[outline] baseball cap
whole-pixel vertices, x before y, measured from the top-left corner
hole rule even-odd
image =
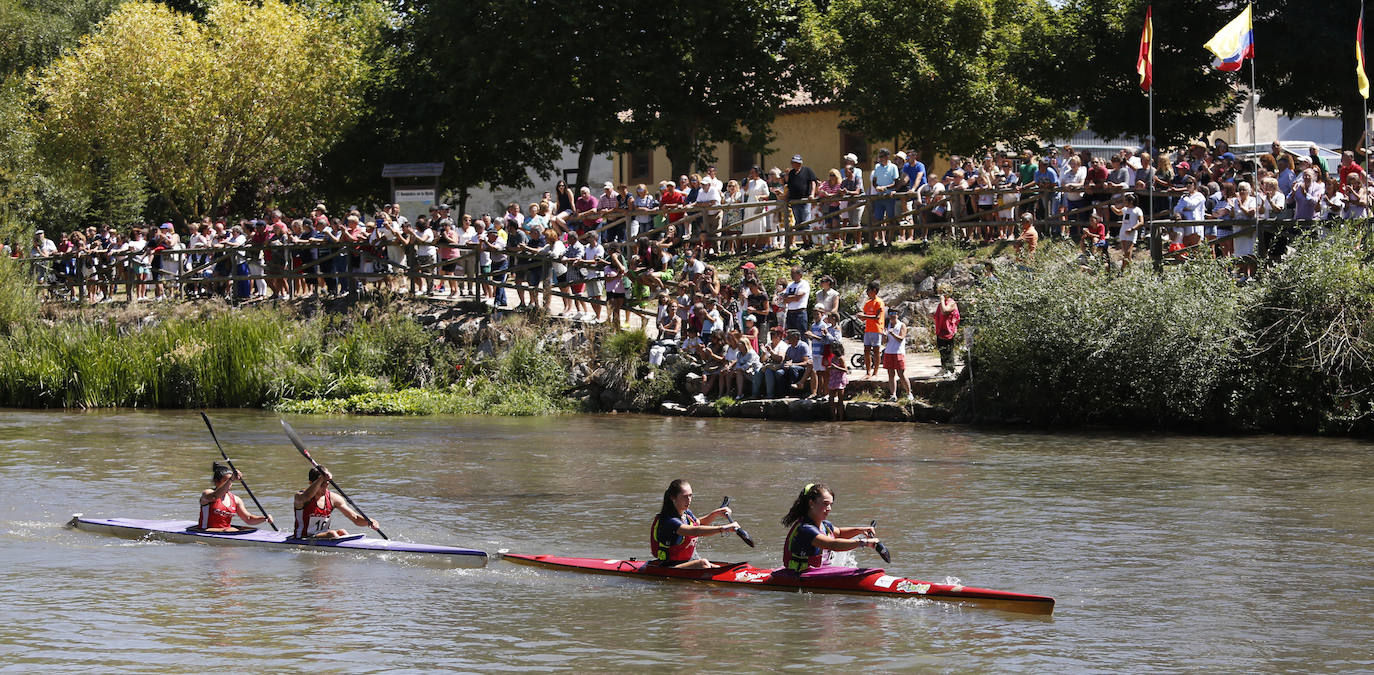
[[[846,153],[842,159],[848,162],[855,163],[859,162],[857,156],[853,153]]]
[[[1237,156],[1233,153],[1228,151],[1222,154],[1221,157],[1228,160],[1235,160]]]
[[[756,267],[753,262],[746,262],[741,265],[741,269],[755,269]]]
[[[614,184],[610,181],[606,181],[603,185],[604,190],[605,189],[614,189]]]
[[[174,228],[173,224],[169,222],[165,222],[161,224],[159,229],[169,230]]]
[[[898,158],[904,160],[906,159],[906,153],[903,151],[899,151],[894,155]]]

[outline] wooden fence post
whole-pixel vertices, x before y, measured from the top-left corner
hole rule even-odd
[[[792,239],[791,214],[790,203],[784,199],[781,206],[781,230],[783,233],[784,245],[784,249],[789,255],[792,250]]]

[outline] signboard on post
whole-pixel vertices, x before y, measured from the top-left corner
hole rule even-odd
[[[399,206],[400,213],[413,223],[419,215],[428,215],[430,206],[437,204],[437,190],[430,188],[407,188],[405,189],[395,189],[393,195],[393,202]]]

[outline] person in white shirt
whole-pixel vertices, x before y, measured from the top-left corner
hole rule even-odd
[[[545,245],[538,251],[539,255],[549,259],[548,273],[544,283],[546,291],[543,304],[544,312],[549,312],[552,299],[552,291],[557,288],[561,290],[563,281],[568,269],[563,260],[567,253],[567,246],[555,228],[547,226],[544,232]]]
[[[888,374],[890,396],[888,401],[897,401],[899,389],[905,389],[907,401],[914,401],[909,381],[905,373],[905,346],[908,330],[896,312],[888,312],[886,318],[886,325],[883,335],[885,339],[882,358],[882,364]]]
[[[854,153],[847,153],[842,157],[841,180],[841,187],[845,194],[852,197],[858,197],[866,194],[863,171],[857,166],[858,158]],[[853,223],[863,224],[864,205],[858,205],[841,216],[841,227],[848,227]],[[841,210],[847,209],[854,204],[848,200],[840,203]],[[857,244],[862,237],[856,233],[854,240]],[[846,235],[843,243],[847,243],[848,235]]]
[[[701,178],[701,182],[704,187],[709,185],[714,187],[717,192],[723,191],[724,185],[717,175],[717,168],[713,165],[708,165],[705,175]]]
[[[1121,217],[1121,222],[1118,234],[1119,244],[1122,261],[1122,272],[1124,273],[1131,261],[1135,242],[1139,231],[1143,224],[1143,211],[1137,204],[1138,197],[1133,193],[1129,193],[1124,196],[1124,207],[1111,206],[1112,211]]]
[[[1252,227],[1259,213],[1258,201],[1252,193],[1252,187],[1248,182],[1242,181],[1237,186],[1237,194],[1228,201],[1226,209],[1227,220],[1243,221],[1235,224],[1240,233],[1232,237],[1231,252],[1240,258],[1239,272],[1243,279],[1252,279],[1255,272],[1255,262],[1254,255],[1256,231]]]
[[[756,203],[770,200],[770,192],[768,184],[762,177],[761,167],[752,166],[744,187],[747,202]],[[767,220],[766,209],[761,207],[753,207],[745,210],[745,221],[741,228],[744,235],[755,235],[762,234],[767,231]],[[761,237],[745,240],[744,244],[751,250],[759,250],[764,247],[766,240]]]
[[[412,267],[411,282],[411,292],[415,295],[423,295],[428,284],[421,275],[435,273],[436,249],[434,245],[434,231],[428,221],[423,220],[418,223],[415,231],[411,238],[415,246],[416,260],[417,264]]]
[[[605,250],[600,242],[597,234],[590,232],[584,235],[583,259],[586,263],[584,270],[586,278],[585,297],[595,300],[599,300],[603,297],[604,283],[602,276],[601,269],[606,263],[605,259]],[[597,302],[592,302],[593,320],[597,323],[602,323],[601,310],[601,304]]]
[[[1364,219],[1369,217],[1369,208],[1370,196],[1364,180],[1364,174],[1360,172],[1352,172],[1347,175],[1347,183],[1342,189],[1345,196],[1345,212],[1344,217],[1348,219]]]
[[[699,182],[695,206],[700,207],[707,207],[719,205],[722,201],[722,193],[717,182],[712,182],[707,176],[706,178],[693,174],[691,179]],[[722,217],[721,211],[713,209],[708,209],[703,212],[702,220],[703,226],[698,229],[700,240],[703,245],[703,250],[713,250],[717,248],[714,244],[707,243],[719,234]]]
[[[1206,197],[1199,191],[1196,178],[1190,176],[1185,181],[1187,193],[1179,198],[1172,215],[1174,220],[1195,221],[1203,221],[1205,213]],[[1202,238],[1202,225],[1174,227],[1175,235],[1181,242],[1184,247],[1190,247],[1200,242]]]
[[[839,292],[833,288],[834,280],[828,275],[824,275],[817,281],[820,287],[815,294],[815,310],[817,314],[828,316],[839,312]]]
[[[808,327],[807,308],[809,303],[810,289],[809,283],[802,277],[803,273],[801,267],[793,267],[791,271],[791,282],[785,288],[783,294],[785,317],[785,327],[789,330],[795,330],[800,333],[805,332]]]

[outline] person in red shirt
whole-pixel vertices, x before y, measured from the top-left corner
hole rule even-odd
[[[952,289],[949,284],[941,284],[938,288],[940,298],[935,310],[932,314],[941,361],[941,367],[936,376],[951,375],[955,374],[955,367],[954,346],[958,331],[960,316],[958,305],[951,295]]]
[[[680,192],[672,182],[668,181],[664,181],[660,186],[661,191],[659,201],[661,208],[679,208],[686,203],[686,197],[684,193]],[[667,214],[667,219],[669,223],[676,223],[685,216],[682,212],[674,210]]]
[[[213,532],[235,532],[241,530],[231,522],[236,514],[247,524],[256,525],[265,522],[272,522],[270,515],[260,516],[249,513],[239,497],[230,492],[230,488],[235,480],[242,480],[242,474],[219,461],[212,464],[212,480],[215,487],[204,490],[199,500],[200,506],[200,513],[196,530]]]
[[[348,536],[348,532],[341,528],[335,529],[330,527],[330,517],[336,509],[356,525],[378,529],[379,525],[375,520],[366,518],[350,506],[348,502],[338,493],[328,488],[333,476],[323,466],[311,467],[308,475],[310,483],[306,488],[296,493],[293,499],[295,518],[293,537],[300,539],[334,539]]]
[[[1342,154],[1342,161],[1338,169],[1341,186],[1347,185],[1348,176],[1353,173],[1360,174],[1361,178],[1364,178],[1365,170],[1355,160],[1355,154],[1351,151],[1344,151]]]
[[[1099,213],[1093,212],[1090,216],[1089,223],[1084,230],[1080,242],[1080,249],[1084,255],[1089,255],[1101,246],[1105,246],[1107,239],[1105,226]]]

